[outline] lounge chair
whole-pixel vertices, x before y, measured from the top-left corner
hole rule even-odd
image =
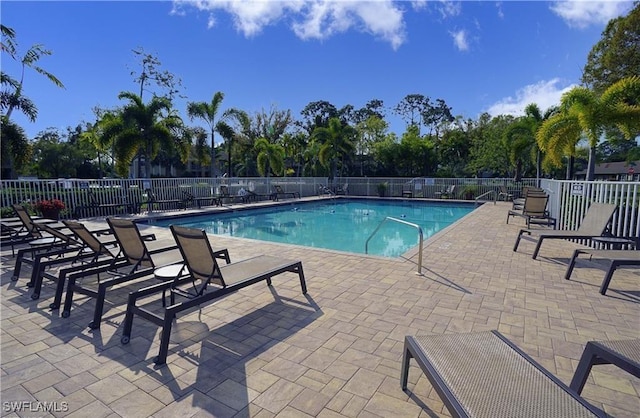
[[[532,196],[536,195],[541,196],[545,196],[546,192],[542,189],[537,187],[525,186],[522,191],[519,197],[512,200],[512,210],[521,210],[523,206],[527,196]]]
[[[15,246],[27,243],[36,239],[43,238],[41,232],[37,229],[37,224],[57,224],[59,229],[62,225],[58,221],[49,219],[39,218],[33,218],[28,212],[24,206],[19,204],[13,204],[12,207],[18,218],[10,222],[2,220],[2,233],[3,237],[1,246],[10,245],[12,249],[12,254],[15,255]],[[42,241],[53,241],[52,237]]]
[[[73,216],[75,219],[79,219],[91,216],[112,216],[120,214],[125,214],[140,213],[140,202],[127,202],[126,196],[120,198],[122,203],[114,203],[100,202],[100,199],[91,190],[87,194],[87,200],[85,204],[76,206],[74,209]]]
[[[439,198],[451,198],[455,196],[455,190],[456,186],[455,185],[451,185],[445,189],[438,192],[435,192],[435,196]]]
[[[69,275],[65,301],[62,316],[66,318],[70,315],[74,294],[79,293],[96,299],[96,302],[93,319],[88,325],[92,330],[100,327],[103,311],[106,291],[114,286],[143,278],[153,278],[155,269],[160,267],[154,260],[154,256],[178,249],[176,245],[170,245],[157,248],[149,249],[137,226],[133,221],[125,219],[107,218],[108,223],[120,248],[121,254],[114,263],[87,270]],[[87,276],[97,275],[108,272],[111,276],[98,282],[96,291],[95,286],[84,286],[77,280]],[[228,251],[225,249],[216,251],[215,255],[229,261]],[[180,262],[179,257],[173,257],[174,261],[165,264],[173,264]]]
[[[501,200],[508,201],[506,200],[512,201],[514,196],[513,193],[509,192],[506,186],[499,186],[499,191],[497,195],[497,200]]]
[[[130,293],[125,318],[121,343],[129,344],[134,316],[136,314],[162,327],[159,353],[155,360],[155,364],[165,364],[168,351],[169,340],[173,321],[180,312],[211,302],[221,297],[256,283],[265,281],[271,287],[273,277],[286,272],[298,273],[303,295],[307,292],[305,280],[301,261],[294,261],[272,256],[262,255],[223,266],[219,266],[205,231],[172,225],[171,230],[182,255],[191,279],[190,288],[184,289],[176,282],[159,283]],[[136,305],[138,300],[165,291],[171,291],[171,304],[163,309],[162,314],[155,313],[144,307]],[[183,302],[175,303],[175,296],[186,298]]]
[[[593,365],[612,364],[637,377],[640,378],[640,339],[632,340],[608,341],[591,341],[587,342],[582,355],[570,384],[570,388],[580,395]]]
[[[345,185],[339,185],[336,187],[335,194],[338,195],[347,195],[348,193],[348,183],[343,184]]]
[[[18,281],[21,271],[22,265],[27,264],[31,265],[31,279],[26,286],[34,288],[30,297],[35,300],[39,298],[42,285],[42,279],[45,275],[45,270],[53,266],[68,264],[72,265],[78,262],[83,263],[94,257],[90,248],[75,238],[72,233],[68,233],[62,229],[57,229],[45,224],[38,224],[37,229],[43,232],[43,237],[29,242],[31,247],[20,249],[17,256],[13,274],[11,280]],[[56,276],[47,273],[46,277],[55,281],[57,280]],[[105,233],[107,230],[98,230],[93,232],[97,234]],[[45,241],[40,244],[39,241]]]
[[[427,336],[406,336],[400,381],[403,390],[407,389],[410,358],[414,358],[434,388],[453,417],[599,417],[605,415],[592,406],[497,331]]]
[[[288,196],[292,198],[299,198],[300,196],[298,192],[287,192],[283,190],[282,186],[278,185],[273,185],[274,190],[273,197],[274,195],[274,200],[277,201],[280,196],[284,196],[285,198]]]
[[[119,254],[117,248],[112,252],[106,247],[117,246],[115,240],[100,240],[98,236],[107,234],[107,230],[90,231],[81,223],[65,220],[64,222],[73,233],[76,244],[63,249],[56,250],[49,253],[36,255],[31,261],[32,269],[30,284],[33,288],[31,298],[35,300],[40,297],[43,280],[47,279],[56,283],[54,300],[48,307],[55,310],[60,307],[64,291],[67,275],[78,274],[103,266],[108,266],[114,270],[124,265],[126,260]],[[58,266],[57,270],[47,271],[53,266]]]
[[[526,197],[522,210],[514,210],[516,209],[509,210],[506,223],[508,224],[510,217],[517,216],[525,218],[528,229],[532,223],[539,224],[545,224],[548,226],[553,226],[555,230],[556,221],[555,218],[550,217],[548,212],[546,209],[549,197],[547,194],[542,195],[534,194]]]
[[[602,283],[600,289],[600,294],[605,295],[615,270],[620,267],[640,266],[640,251],[634,250],[606,250],[584,249],[576,249],[572,257],[565,274],[565,279],[569,280],[576,263],[577,258],[581,254],[589,255],[591,258],[595,258],[609,260],[609,265],[607,269]]]
[[[148,211],[151,212],[155,209],[161,210],[182,209],[186,209],[187,203],[184,198],[180,199],[174,198],[159,198],[156,193],[151,189],[146,189],[147,200],[146,202]]]
[[[194,204],[195,204],[199,210],[203,206],[221,206],[221,201],[219,197],[211,195],[212,196],[197,196],[187,191],[182,190],[183,200],[183,206],[186,208]]]
[[[231,203],[233,203],[239,201],[243,203],[246,203],[245,196],[235,195],[231,195],[229,191],[229,187],[226,185],[220,185],[219,187],[219,191],[220,193],[216,196],[220,201],[222,205],[223,200],[226,199]]]
[[[404,184],[403,183],[402,192],[402,197],[405,198],[413,198],[414,194],[414,183],[415,182],[411,181]]]
[[[273,193],[269,194],[265,194],[257,193],[253,191],[247,189],[245,197],[246,202],[255,202],[263,200],[272,200],[274,199],[274,195]]]
[[[565,240],[572,239],[580,239],[587,240],[596,237],[602,236],[607,230],[607,228],[613,217],[617,209],[616,204],[592,203],[577,230],[543,231],[539,230],[521,229],[518,234],[512,251],[517,251],[521,238],[523,234],[532,235],[536,235],[538,239],[532,258],[536,259],[543,241],[546,239],[561,239]]]

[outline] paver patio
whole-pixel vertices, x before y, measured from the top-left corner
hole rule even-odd
[[[87,327],[93,312],[94,301],[78,295],[69,319],[48,308],[54,287],[49,281],[43,288],[40,300],[32,301],[27,287],[28,268],[17,283],[10,281],[14,260],[9,249],[1,253],[1,376],[2,416],[137,417],[412,417],[448,416],[446,409],[418,367],[412,362],[408,392],[401,391],[399,381],[404,336],[452,333],[497,329],[566,384],[570,382],[587,340],[640,338],[640,271],[629,269],[616,272],[606,297],[597,293],[603,276],[602,266],[580,259],[570,282],[563,279],[567,262],[578,244],[562,241],[545,243],[538,260],[532,260],[533,243],[524,239],[517,253],[511,250],[522,221],[504,224],[510,203],[487,204],[424,243],[422,277],[416,274],[417,254],[396,260],[215,236],[216,247],[228,247],[233,261],[259,254],[279,255],[302,260],[309,293],[302,296],[297,275],[288,273],[274,278],[272,289],[262,285],[251,286],[181,317],[174,329],[166,366],[156,367],[152,361],[158,350],[159,329],[141,318],[135,318],[131,342],[122,346],[120,338],[127,292],[142,285],[130,285],[109,293],[102,328],[91,332]],[[640,380],[612,366],[596,366],[581,394],[592,404],[614,417],[635,417],[640,411]],[[36,401],[52,403],[59,410],[48,413],[28,411],[41,405]],[[162,239],[171,240],[168,229],[144,227]]]

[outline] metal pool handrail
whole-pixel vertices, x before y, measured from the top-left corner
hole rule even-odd
[[[494,195],[494,204],[496,204],[497,200],[497,193],[495,190],[491,190],[475,198],[475,206],[477,206],[480,199],[488,195],[493,193]]]
[[[392,221],[407,225],[413,227],[417,229],[419,234],[419,242],[418,265],[418,269],[417,274],[422,275],[421,269],[422,265],[423,236],[423,232],[421,227],[419,225],[399,219],[391,217],[385,217],[367,239],[365,245],[365,253],[368,254],[368,244],[372,237],[376,234],[383,224],[388,221]]]

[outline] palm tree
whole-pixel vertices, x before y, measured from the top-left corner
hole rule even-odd
[[[627,139],[635,138],[640,131],[640,77],[636,76],[620,80],[609,87],[599,96],[591,90],[584,87],[576,87],[562,95],[559,113],[552,116],[541,125],[536,136],[539,145],[547,154],[552,164],[560,167],[562,157],[567,154],[572,155],[576,145],[581,139],[586,138],[589,144],[589,160],[587,172],[587,180],[594,180],[596,149],[597,144],[607,129],[619,129]]]
[[[1,24],[0,31],[5,39],[2,43],[2,50],[6,52],[15,60],[21,64],[21,72],[20,79],[16,80],[2,72],[2,84],[9,85],[13,88],[13,92],[3,91],[2,100],[2,107],[7,109],[5,115],[9,120],[14,109],[17,108],[24,111],[27,116],[33,121],[37,115],[37,110],[30,100],[22,96],[25,72],[27,67],[32,69],[46,77],[58,87],[64,88],[63,83],[51,73],[36,65],[36,64],[43,56],[53,54],[41,44],[36,44],[30,47],[22,57],[18,56],[17,44],[15,41],[15,31]]]
[[[116,172],[122,176],[127,176],[130,163],[137,154],[145,157],[145,176],[150,176],[152,159],[157,155],[160,148],[173,149],[176,144],[175,130],[182,124],[180,118],[174,114],[170,114],[171,108],[171,101],[164,97],[155,97],[147,104],[143,103],[141,98],[133,92],[123,92],[117,97],[130,100],[116,117],[111,117],[103,121],[104,133],[105,137],[113,140],[116,162]]]
[[[284,148],[278,144],[273,144],[264,138],[259,138],[255,143],[254,147],[258,153],[257,158],[257,165],[258,171],[261,176],[269,177],[271,171],[277,175],[281,175],[284,170],[284,161],[285,155]]]
[[[210,154],[207,143],[206,144],[207,135],[206,131],[202,128],[198,127],[193,129],[193,134],[195,138],[194,150],[194,154],[196,162],[200,165],[201,169],[201,177],[205,177],[205,165],[209,164],[209,160]]]
[[[62,82],[53,75],[35,64],[42,56],[51,55],[51,51],[45,49],[43,45],[37,44],[30,47],[21,58],[18,52],[15,30],[4,25],[0,25],[0,30],[2,37],[0,44],[0,50],[7,53],[12,59],[18,61],[21,65],[21,73],[19,81],[0,70],[0,83],[3,89],[0,93],[0,109],[3,113],[2,129],[11,129],[13,133],[18,132],[13,128],[19,128],[10,121],[13,110],[17,109],[26,115],[31,122],[35,121],[37,116],[37,108],[33,102],[22,94],[26,67],[30,68],[45,76],[57,86],[64,88]],[[8,140],[12,138],[17,139],[17,143],[5,146],[3,150],[3,167],[6,167],[6,173],[9,178],[14,178],[14,161],[19,162],[25,156],[13,152],[24,148],[19,144],[22,135],[12,136],[2,135]]]
[[[246,112],[232,108],[225,112],[228,116],[228,119],[234,119],[236,122],[236,129],[224,121],[220,122],[219,132],[227,144],[227,177],[231,179],[232,173],[232,153],[234,140],[238,139],[242,140],[246,140],[250,129],[251,120]]]
[[[216,132],[228,134],[229,123],[228,125],[227,120],[235,116],[237,111],[233,109],[227,110],[223,112],[219,120],[216,121],[221,103],[224,98],[224,93],[220,92],[216,92],[213,96],[211,102],[189,102],[187,105],[187,112],[191,120],[198,118],[203,120],[209,125],[211,138],[211,176],[215,178],[215,141],[214,137]]]
[[[356,134],[355,129],[348,125],[343,125],[338,118],[331,118],[327,127],[319,127],[315,129],[312,136],[322,144],[320,148],[318,156],[320,161],[325,167],[329,167],[333,182],[337,178],[337,172],[338,160],[353,152],[354,148],[352,140]]]
[[[529,154],[536,165],[536,178],[538,182],[541,174],[541,151],[536,141],[536,134],[541,124],[558,110],[554,107],[549,108],[543,115],[537,104],[531,103],[525,107],[525,115],[508,127],[504,134],[504,138],[509,151],[509,156],[511,163],[515,165],[515,169],[514,181],[521,182],[523,159]]]

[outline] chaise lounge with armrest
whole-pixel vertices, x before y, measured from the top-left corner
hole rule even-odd
[[[106,294],[107,290],[115,286],[143,278],[148,279],[155,277],[154,273],[156,269],[166,265],[172,265],[180,263],[179,257],[164,254],[179,249],[176,245],[164,245],[153,248],[148,248],[146,242],[138,229],[137,224],[130,220],[114,218],[107,218],[108,223],[119,246],[121,254],[110,264],[87,270],[69,275],[65,301],[62,316],[66,318],[70,315],[74,294],[78,293],[96,299],[93,319],[88,326],[92,329],[98,329],[101,322]],[[84,286],[77,279],[109,272],[109,277],[98,281],[97,285]],[[222,249],[215,252],[215,256],[224,259],[229,263],[229,257],[227,249]],[[160,265],[153,259],[162,255],[171,261]]]
[[[640,266],[640,251],[636,250],[607,250],[585,249],[576,249],[570,261],[565,274],[565,279],[569,281],[579,255],[582,254],[588,255],[592,258],[604,259],[609,261],[609,265],[607,269],[600,288],[600,294],[605,295],[615,271],[620,267],[627,267]]]
[[[199,196],[195,195],[188,191],[182,190],[183,200],[183,205],[185,208],[193,204],[195,204],[199,210],[201,208],[204,206],[221,206],[221,201],[219,197],[213,195],[205,196]]]
[[[31,299],[35,300],[39,298],[42,286],[43,278],[47,278],[53,281],[58,281],[58,275],[45,272],[52,267],[56,266],[64,268],[70,266],[73,270],[86,268],[94,263],[100,255],[107,254],[102,249],[96,246],[88,245],[77,238],[73,232],[67,232],[63,229],[55,229],[46,224],[38,224],[37,228],[55,240],[48,246],[37,246],[19,250],[11,280],[18,281],[23,263],[31,266],[31,277],[27,286],[33,288]],[[64,279],[56,291],[56,300],[54,304],[59,305]],[[88,234],[105,235],[108,230],[100,229],[92,231],[87,230]],[[63,221],[66,230],[67,221]],[[105,241],[103,245],[108,245],[109,241]],[[74,267],[77,262],[81,264]],[[94,239],[99,243],[98,238]]]
[[[521,239],[524,234],[536,236],[537,240],[536,246],[532,255],[532,259],[536,259],[542,244],[545,239],[561,239],[565,240],[572,239],[580,239],[587,240],[604,235],[617,209],[616,204],[592,203],[588,209],[577,230],[562,230],[546,231],[526,229],[521,229],[518,234],[512,251],[517,251]]]
[[[122,201],[118,203],[100,201],[101,199],[92,191],[87,192],[87,200],[85,204],[76,206],[73,212],[73,218],[78,219],[89,217],[97,217],[112,216],[120,214],[136,214],[140,212],[140,206],[142,204],[138,201],[127,201],[127,196],[121,196],[118,198]]]
[[[405,341],[400,380],[402,390],[407,389],[410,358],[414,358],[453,417],[484,417],[488,418],[535,417],[603,417],[603,413],[591,405],[497,331],[425,336],[406,336]]]
[[[171,230],[184,260],[191,282],[187,288],[182,287],[184,280],[156,284],[130,293],[125,317],[121,342],[126,345],[130,342],[133,320],[136,314],[162,328],[159,352],[154,361],[159,365],[166,362],[172,325],[178,314],[195,307],[210,303],[223,296],[260,282],[266,282],[267,286],[272,286],[272,278],[285,272],[298,273],[303,295],[307,290],[301,261],[291,260],[266,255],[262,255],[225,265],[220,267],[205,231],[172,225]],[[137,304],[140,299],[160,293],[164,294],[166,290],[170,292],[171,300],[169,306],[165,306],[160,314],[142,305]],[[186,300],[176,303],[175,296],[183,297]]]
[[[2,234],[3,238],[1,242],[1,246],[10,245],[12,249],[12,255],[15,255],[15,246],[28,243],[36,239],[43,239],[42,243],[47,243],[55,241],[50,237],[44,238],[36,225],[47,224],[57,228],[64,227],[58,221],[44,218],[36,218],[32,217],[24,206],[19,204],[12,204],[12,207],[17,216],[16,220],[8,221],[2,220]]]
[[[279,185],[273,185],[274,191],[275,192],[271,195],[273,196],[273,200],[277,201],[280,196],[284,196],[285,198],[288,196],[292,198],[300,198],[300,196],[298,192],[287,192]]]
[[[436,197],[441,198],[451,198],[455,197],[455,191],[456,187],[455,185],[451,185],[447,187],[447,188],[440,191],[434,193]]]
[[[161,210],[186,209],[188,202],[188,200],[183,197],[181,198],[171,198],[159,197],[155,191],[151,189],[146,189],[147,201],[145,202],[147,205],[147,210],[151,212],[156,209]],[[161,193],[166,194],[166,190],[161,189]]]
[[[507,225],[509,222],[509,218],[515,216],[523,217],[526,220],[527,228],[530,228],[531,224],[545,224],[548,226],[552,226],[555,230],[556,219],[549,216],[549,214],[546,208],[548,202],[549,196],[545,194],[541,195],[534,194],[527,196],[521,210],[513,209],[509,210],[507,217]]]

